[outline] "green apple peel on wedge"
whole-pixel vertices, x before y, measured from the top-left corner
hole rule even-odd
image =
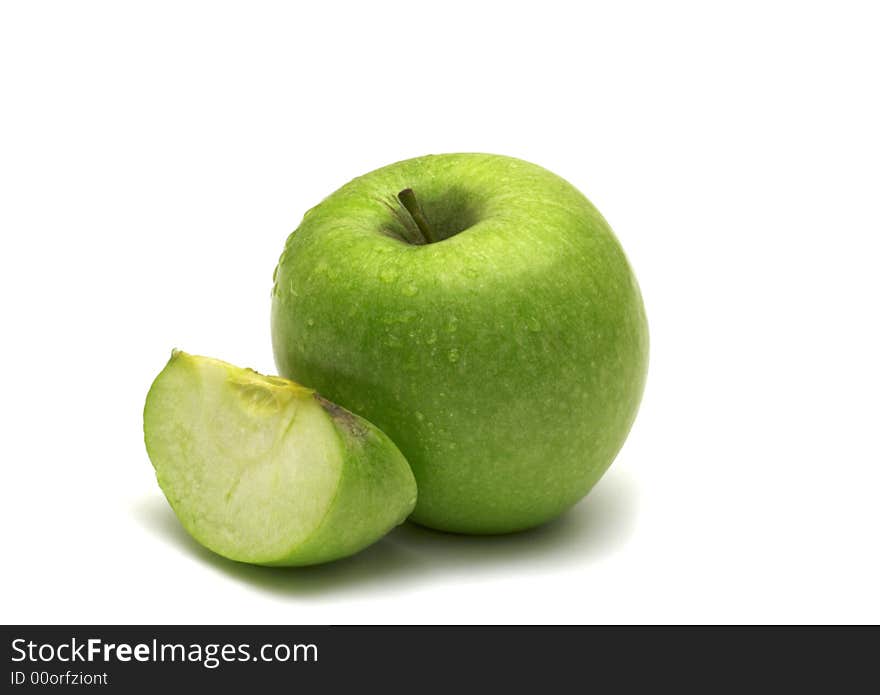
[[[162,490],[183,526],[200,544],[231,560],[266,565],[309,565],[335,560],[358,552],[404,521],[414,507],[417,493],[414,477],[406,461],[392,441],[372,424],[326,400],[312,390],[285,379],[263,375],[210,358],[174,351],[170,360],[151,386],[144,410],[145,443]]]

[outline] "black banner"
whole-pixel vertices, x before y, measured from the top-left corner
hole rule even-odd
[[[656,687],[686,687],[711,692],[721,687],[789,689],[798,683],[843,693],[878,684],[874,661],[880,651],[880,631],[873,628],[500,627],[93,626],[1,627],[5,647],[7,671],[3,678],[4,691],[89,689],[130,693],[189,688],[250,689],[257,685],[290,688],[348,686],[379,688],[393,692],[444,687],[468,689],[479,683],[521,691],[589,690],[600,683],[622,689],[652,690]]]

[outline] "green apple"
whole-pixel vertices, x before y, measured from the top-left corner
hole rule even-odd
[[[167,365],[156,378],[147,397],[144,413],[145,442],[161,488],[185,529],[202,545],[231,560],[268,565],[309,565],[345,557],[374,542],[409,515],[416,501],[416,487],[412,472],[396,446],[376,426],[324,399],[312,390],[282,378],[266,376],[216,360],[175,351]]]
[[[412,520],[429,527],[464,533],[502,533],[528,528],[550,520],[583,497],[611,464],[631,428],[643,391],[648,361],[648,331],[640,290],[619,243],[598,210],[573,186],[544,168],[513,158],[484,154],[451,154],[416,158],[387,166],[351,181],[308,212],[286,244],[274,276],[272,330],[275,359],[280,373],[310,386],[376,424],[395,441],[413,468],[420,492]]]

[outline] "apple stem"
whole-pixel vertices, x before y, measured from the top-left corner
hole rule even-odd
[[[410,215],[424,238],[425,242],[429,244],[437,241],[434,237],[431,228],[428,223],[423,210],[411,188],[406,188],[397,195],[398,199]]]

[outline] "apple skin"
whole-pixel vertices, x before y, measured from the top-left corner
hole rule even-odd
[[[643,393],[648,361],[648,331],[640,289],[619,243],[599,211],[571,184],[539,166],[515,158],[486,154],[445,154],[400,161],[353,180],[306,213],[300,226],[289,236],[274,275],[272,325],[274,354],[279,373],[321,391],[326,397],[373,422],[393,439],[415,471],[419,497],[411,520],[434,529],[473,534],[505,533],[525,529],[551,520],[585,496],[613,461],[631,428]],[[436,243],[408,243],[419,231],[397,196],[406,188],[414,190],[437,239]]]

